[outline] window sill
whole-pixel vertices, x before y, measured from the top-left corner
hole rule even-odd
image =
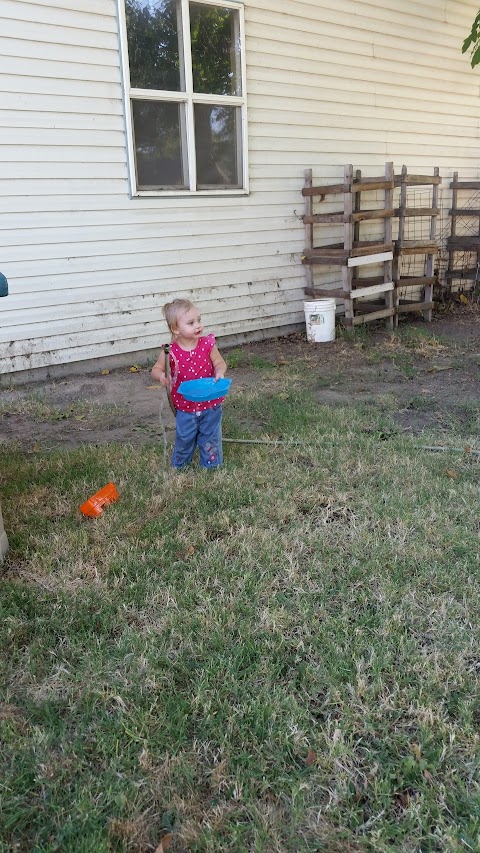
[[[156,191],[139,191],[130,195],[131,199],[152,198],[184,198],[188,197],[195,198],[195,197],[210,198],[249,196],[249,191],[244,189],[237,190],[201,190],[192,192],[188,190],[181,191],[169,190],[154,192]]]

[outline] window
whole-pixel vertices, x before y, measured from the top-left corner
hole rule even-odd
[[[214,2],[210,0],[119,0],[131,188],[134,195],[233,193],[247,192],[245,75],[243,51],[243,6],[237,2]]]

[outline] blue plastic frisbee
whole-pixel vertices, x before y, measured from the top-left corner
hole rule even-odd
[[[191,402],[203,402],[215,400],[226,395],[231,384],[231,379],[224,378],[217,381],[211,377],[182,382],[178,389],[178,393]]]

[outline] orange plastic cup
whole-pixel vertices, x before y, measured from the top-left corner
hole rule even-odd
[[[80,507],[81,513],[86,516],[95,518],[102,514],[103,507],[119,499],[119,494],[114,484],[113,483],[109,483],[93,495],[84,503]]]

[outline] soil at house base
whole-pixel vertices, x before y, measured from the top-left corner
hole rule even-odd
[[[302,362],[319,376],[318,399],[322,404],[344,405],[360,401],[388,401],[388,409],[398,428],[415,435],[441,428],[443,422],[470,418],[480,399],[480,312],[478,304],[449,307],[437,312],[430,325],[411,315],[402,321],[399,331],[393,335],[380,325],[347,333],[337,330],[337,340],[327,344],[308,344],[302,332],[280,339],[251,343],[235,350],[229,375],[233,380],[229,399],[253,382],[268,385],[270,367],[286,368]],[[105,375],[101,374],[102,365],[98,372],[0,390],[0,444],[14,443],[29,451],[115,442],[137,445],[154,441],[161,436],[159,410],[169,439],[173,435],[174,419],[168,407],[163,389],[151,379],[149,367],[134,370],[130,368],[116,369]],[[260,425],[245,424],[245,439],[260,435]]]

